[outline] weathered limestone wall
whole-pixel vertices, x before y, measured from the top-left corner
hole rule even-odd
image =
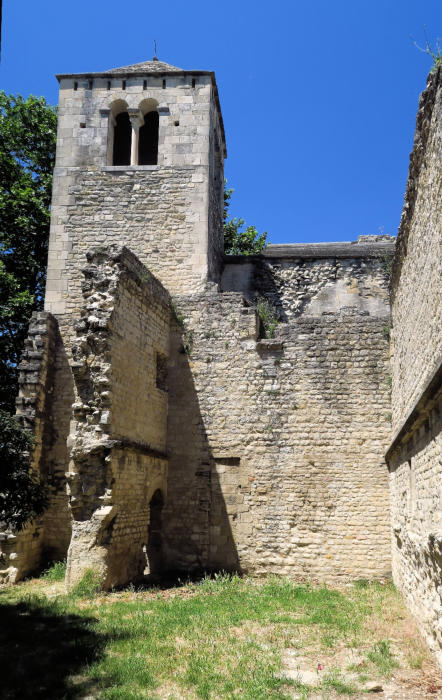
[[[409,608],[416,617],[422,632],[438,661],[442,666],[442,593],[441,588],[442,566],[442,505],[441,482],[442,458],[442,387],[431,403],[432,409],[425,412],[426,419],[417,421],[409,435],[388,459],[390,471],[390,488],[392,531],[392,565],[394,581],[403,594]]]
[[[46,294],[46,306],[56,313],[76,312],[81,302],[81,272],[86,251],[94,246],[114,243],[128,246],[162,281],[174,294],[193,285],[198,288],[204,281],[200,267],[207,242],[204,219],[207,182],[193,167],[166,168],[146,170],[147,166],[132,170],[114,167],[111,171],[83,168],[70,172],[62,171],[60,175],[61,185],[56,182],[53,187],[66,189],[66,199],[70,202],[64,209],[61,226],[64,240],[59,256],[56,260],[51,246],[48,273],[52,282]],[[60,201],[61,195],[57,194],[55,201]],[[56,212],[52,217],[59,220]]]
[[[47,417],[51,412],[53,384],[53,362],[57,333],[57,323],[51,315],[45,312],[34,312],[30,322],[28,334],[19,369],[19,394],[17,400],[17,419],[22,428],[28,430],[33,434],[35,442],[30,457],[30,468],[48,480],[49,486],[53,489],[50,470],[46,461],[51,442],[50,425]],[[0,582],[15,582],[40,566],[44,556],[44,541],[45,537],[44,518],[40,518],[20,532],[0,531]]]
[[[112,395],[109,432],[113,435],[149,445],[154,449],[164,451],[166,442],[167,408],[167,391],[158,387],[157,367],[159,362],[167,363],[169,348],[170,309],[168,296],[149,272],[143,270],[141,283],[145,294],[143,298],[136,281],[130,280],[120,287],[112,321],[111,374]],[[149,281],[154,288],[148,294],[143,287],[149,288]]]
[[[429,379],[442,363],[442,303],[441,289],[442,267],[442,213],[441,209],[442,191],[442,88],[441,67],[437,72],[429,76],[427,88],[420,98],[414,147],[410,160],[410,171],[398,238],[397,251],[394,262],[391,293],[392,299],[392,348],[393,353],[392,369],[393,377],[392,400],[394,433],[398,430],[422,393]]]
[[[168,441],[169,463],[168,500],[164,512],[167,565],[186,569],[199,566],[238,568],[257,573],[275,572],[295,577],[332,581],[384,576],[390,569],[387,475],[383,456],[390,432],[390,408],[385,271],[379,268],[379,261],[367,259],[364,264],[354,259],[344,266],[349,276],[336,275],[339,260],[317,262],[326,276],[324,285],[312,262],[292,261],[278,268],[301,281],[299,294],[309,299],[301,315],[295,298],[279,296],[282,319],[275,338],[258,340],[259,324],[254,309],[239,292],[203,294],[179,299],[179,312],[184,316],[184,326],[173,331],[170,356]],[[321,314],[315,300],[328,283],[334,309]],[[353,307],[342,302],[342,286],[359,290],[350,297],[360,299]],[[371,311],[363,307],[370,296]],[[251,276],[261,279],[261,269]],[[387,245],[386,254],[391,256],[391,245]]]
[[[442,70],[429,75],[426,89],[420,98],[414,146],[410,161],[410,168],[393,269],[391,290],[392,346],[392,387],[393,439],[387,454],[390,473],[393,577],[418,621],[426,639],[442,666],[442,485],[441,430],[442,402],[442,239],[441,197],[442,189]]]
[[[304,313],[311,315],[321,315],[325,312],[333,312],[345,306],[379,316],[388,316],[388,278],[395,241],[394,237],[384,235],[380,236],[360,236],[358,240],[350,243],[268,245],[261,256],[252,257],[228,256],[221,280],[221,290],[226,291],[241,291],[248,300],[254,301],[257,295],[266,297],[276,309],[281,319],[289,322]]]
[[[85,299],[80,321],[76,325],[77,339],[73,349],[73,370],[77,397],[73,407],[74,422],[69,440],[71,455],[68,478],[73,524],[72,538],[68,555],[67,582],[72,586],[89,567],[99,571],[105,588],[125,583],[141,575],[147,564],[145,550],[148,541],[149,503],[154,493],[159,489],[166,494],[167,460],[163,449],[166,441],[167,392],[158,386],[158,355],[167,359],[170,317],[169,296],[162,286],[128,250],[117,246],[88,252],[88,264],[84,271],[83,292]]]

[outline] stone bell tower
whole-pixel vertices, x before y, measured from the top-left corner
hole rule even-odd
[[[168,364],[171,312],[169,294],[182,300],[219,283],[223,253],[223,164],[226,151],[223,125],[214,73],[206,71],[184,71],[156,59],[100,73],[59,75],[60,93],[56,161],[54,173],[45,309],[32,319],[21,369],[18,414],[20,421],[37,435],[31,468],[44,476],[50,488],[50,505],[41,518],[19,534],[0,538],[0,578],[14,581],[37,569],[44,562],[68,557],[68,581],[74,581],[92,562],[110,582],[129,580],[144,564],[143,546],[149,547],[148,525],[154,503],[160,503],[166,494],[168,393],[164,376]]]
[[[223,198],[223,163],[226,153],[223,123],[214,73],[207,71],[185,71],[155,59],[99,73],[57,75],[60,85],[59,118],[45,308],[56,315],[76,313],[81,292],[81,272],[87,250],[98,245],[125,244],[160,280],[173,295],[186,295],[202,289],[208,281],[218,282],[223,249],[222,226]]]

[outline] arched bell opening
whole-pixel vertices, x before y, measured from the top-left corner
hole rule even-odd
[[[142,101],[139,107],[143,117],[143,123],[140,127],[139,131],[138,150],[138,165],[156,165],[158,162],[158,146],[159,124],[159,115],[157,109],[157,104],[155,100],[151,99],[147,99]]]
[[[128,105],[124,100],[118,99],[113,102],[110,106],[108,143],[108,150],[107,161],[109,165],[129,165],[131,154],[131,126],[128,111]]]
[[[130,165],[132,129],[130,119],[127,112],[122,112],[116,116],[114,130],[113,160],[112,165]]]

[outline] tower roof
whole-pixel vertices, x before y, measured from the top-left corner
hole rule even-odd
[[[165,62],[159,61],[156,57],[150,61],[141,62],[134,64],[116,68],[105,71],[108,74],[119,74],[142,73],[160,73],[183,72],[183,69],[171,65]]]

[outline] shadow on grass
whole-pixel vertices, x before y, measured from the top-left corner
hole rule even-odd
[[[94,689],[88,679],[82,676],[82,669],[101,658],[107,640],[105,635],[99,633],[95,630],[96,622],[93,618],[76,615],[65,611],[55,603],[30,598],[28,601],[11,604],[0,604],[0,695],[2,700],[36,698],[57,699],[86,697],[89,693],[94,697]]]

